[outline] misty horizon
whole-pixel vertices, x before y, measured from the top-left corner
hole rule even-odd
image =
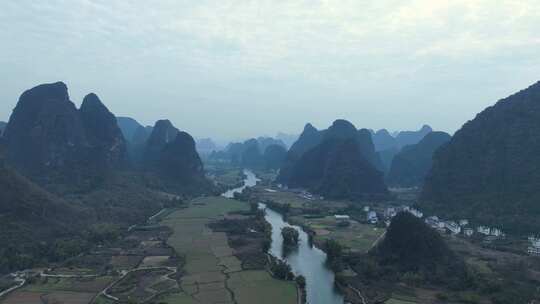
[[[94,91],[115,115],[131,117],[148,126],[160,119],[169,119],[178,127],[200,138],[209,137],[227,140],[237,140],[280,132],[298,134],[308,121],[318,128],[325,128],[338,118],[348,119],[359,128],[398,130],[415,130],[425,123],[437,130],[453,133],[483,109],[538,80],[540,42],[536,31],[540,25],[540,11],[535,1],[505,2],[496,5],[478,0],[474,1],[384,1],[375,3],[290,1],[286,3],[229,1],[199,3],[168,1],[148,5],[115,1],[90,1],[6,2],[1,4],[0,17],[11,26],[0,29],[0,39],[7,42],[0,51],[4,89],[0,94],[0,118],[7,120],[21,93],[39,84],[60,81],[67,83],[72,101],[79,106],[84,95]]]

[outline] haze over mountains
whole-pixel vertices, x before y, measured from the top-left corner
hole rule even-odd
[[[418,143],[404,146],[395,156],[392,161],[386,180],[389,185],[403,187],[412,187],[421,186],[423,183],[426,175],[431,168],[433,155],[438,148],[450,140],[451,136],[444,132],[430,132],[421,139]]]
[[[337,198],[349,198],[354,199],[371,195],[383,195],[387,192],[382,173],[379,169],[381,165],[379,158],[375,152],[369,131],[364,129],[358,130],[350,122],[343,120],[336,120],[328,129],[320,131],[314,128],[311,124],[307,124],[299,138],[288,152],[287,157],[278,177],[277,181],[291,187],[302,187],[326,197]]]
[[[260,137],[230,144],[220,152],[212,139],[199,140],[199,150],[212,151],[205,156],[209,162],[223,162],[240,167],[278,172],[276,182],[291,188],[302,188],[326,198],[356,201],[389,197],[388,187],[423,187],[420,204],[427,213],[435,212],[456,218],[466,218],[482,223],[498,225],[510,233],[530,233],[539,228],[540,200],[540,155],[540,82],[498,102],[465,124],[453,137],[425,126],[419,130],[401,132],[394,136],[384,129],[374,132],[356,127],[348,121],[339,119],[326,129],[319,130],[309,123],[287,151],[287,143],[277,138]],[[96,223],[130,224],[171,203],[159,194],[165,191],[185,198],[212,193],[215,187],[205,176],[204,164],[192,136],[176,127],[167,119],[158,120],[152,127],[142,125],[132,118],[117,119],[107,108],[97,95],[92,93],[85,96],[79,109],[70,101],[66,84],[59,82],[36,86],[22,94],[5,128],[0,143],[3,151],[0,170],[1,212],[10,219],[3,222],[2,246],[10,245],[18,234],[26,233],[14,250],[18,254],[26,253],[36,258],[35,239],[43,240],[50,250],[56,250],[57,243],[78,235]],[[75,217],[86,219],[75,223],[71,220]],[[383,160],[390,155],[390,166]],[[42,230],[35,230],[36,226],[47,226]]]

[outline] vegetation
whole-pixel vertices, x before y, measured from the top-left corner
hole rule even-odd
[[[403,147],[401,151],[394,157],[386,180],[389,185],[404,187],[414,187],[423,185],[424,179],[431,168],[432,164],[432,158],[435,151],[441,146],[446,143],[451,139],[450,135],[444,132],[430,132],[421,141],[416,144]]]
[[[483,111],[457,131],[450,142],[435,153],[432,170],[427,179],[422,196],[423,208],[457,218],[468,218],[482,224],[499,227],[508,233],[523,235],[540,232],[540,186],[540,143],[539,139],[540,129],[540,82],[530,87],[500,101]]]
[[[295,229],[291,227],[286,227],[282,228],[281,233],[283,238],[283,242],[284,246],[291,247],[297,246],[298,245],[299,237],[299,232]]]
[[[393,220],[387,231],[385,238],[371,253],[375,263],[379,269],[375,271],[383,276],[392,270],[393,275],[397,274],[399,279],[415,284],[425,283],[442,284],[454,289],[462,289],[470,286],[471,281],[464,262],[460,257],[450,250],[438,232],[430,228],[420,219],[407,212],[400,212]],[[373,270],[369,268],[368,273],[373,274]]]
[[[331,127],[324,131],[318,131],[312,127],[307,126],[296,144],[289,151],[286,162],[282,168],[278,181],[292,187],[308,188],[311,192],[320,194],[326,197],[338,199],[358,199],[374,195],[385,195],[387,191],[383,181],[382,173],[376,169],[382,166],[375,153],[369,132],[362,130],[358,130],[349,122],[342,120],[336,120]]]
[[[270,266],[271,271],[276,278],[283,280],[293,280],[294,278],[294,274],[293,274],[290,266],[284,261],[277,259],[274,258]]]

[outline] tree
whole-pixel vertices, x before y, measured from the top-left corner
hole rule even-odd
[[[285,227],[281,229],[282,238],[283,236],[284,245],[289,247],[298,245],[299,237],[299,232],[295,229],[291,227]]]
[[[275,277],[282,280],[291,280],[294,278],[294,274],[292,273],[291,268],[288,264],[283,261],[279,260],[277,260],[272,264],[271,269]]]
[[[298,276],[297,276],[295,280],[296,280],[297,285],[302,289],[304,289],[306,285],[306,280],[304,276],[300,275]]]
[[[333,239],[327,239],[324,246],[324,249],[327,255],[329,260],[332,260],[341,257],[343,250],[343,246]]]

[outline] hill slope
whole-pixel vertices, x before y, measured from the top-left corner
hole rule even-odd
[[[469,217],[481,223],[502,227],[506,232],[524,233],[540,231],[540,81],[526,89],[499,101],[493,106],[486,109],[464,125],[454,136],[449,143],[435,153],[432,169],[427,179],[422,196],[423,204],[426,208],[458,216]]]
[[[450,135],[444,132],[431,132],[424,137],[420,142],[414,145],[405,146],[393,159],[386,181],[390,185],[395,186],[408,187],[421,186],[423,183],[426,175],[431,168],[432,164],[432,158],[435,151],[441,146],[446,143],[451,139]]]
[[[23,174],[42,184],[53,184],[58,182],[76,185],[87,185],[107,174],[109,169],[115,169],[125,164],[127,157],[125,141],[116,123],[116,119],[101,102],[95,94],[90,94],[85,97],[80,110],[76,108],[69,98],[67,87],[63,82],[47,84],[42,84],[26,91],[22,94],[10,118],[5,131],[4,137],[7,148],[7,161]]]
[[[307,124],[303,133],[289,151],[285,162],[281,169],[278,181],[290,187],[302,187],[331,198],[354,199],[360,198],[366,195],[385,194],[386,188],[382,179],[382,174],[373,163],[377,160],[370,134],[367,130],[357,130],[350,122],[343,120],[336,120],[327,130],[319,131]]]

